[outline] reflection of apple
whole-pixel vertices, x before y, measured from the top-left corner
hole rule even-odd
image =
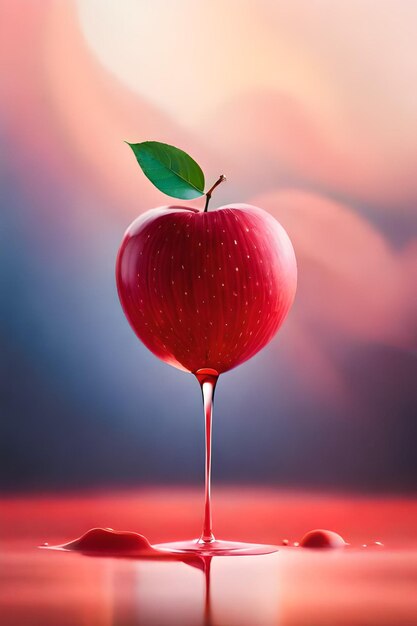
[[[297,274],[295,256],[290,240],[282,227],[271,215],[258,208],[243,204],[236,204],[205,212],[192,208],[179,206],[163,207],[149,211],[135,220],[127,230],[118,255],[116,273],[119,296],[126,315],[136,334],[155,355],[174,366],[192,372],[202,368],[211,368],[221,373],[238,365],[251,357],[267,344],[279,328],[290,308],[295,295]]]

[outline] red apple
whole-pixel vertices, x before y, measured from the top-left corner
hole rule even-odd
[[[291,242],[281,225],[268,213],[256,207],[243,204],[234,204],[205,212],[182,206],[168,206],[150,210],[135,220],[126,232],[117,257],[116,275],[119,297],[125,313],[135,333],[154,354],[171,365],[193,373],[202,368],[210,368],[222,373],[238,365],[253,356],[271,340],[287,315],[295,295],[297,276],[295,256]]]

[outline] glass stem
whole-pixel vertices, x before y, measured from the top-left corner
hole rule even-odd
[[[196,376],[200,384],[202,392],[205,422],[205,495],[204,516],[203,529],[200,542],[209,543],[215,540],[212,530],[211,493],[211,460],[212,438],[212,421],[214,393],[218,378],[218,373],[214,370],[206,368],[197,371]]]

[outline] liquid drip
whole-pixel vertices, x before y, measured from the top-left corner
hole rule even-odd
[[[205,543],[210,543],[214,541],[214,535],[212,531],[211,496],[211,456],[212,434],[212,421],[214,394],[219,375],[218,372],[212,369],[201,369],[196,372],[196,377],[200,385],[202,393],[203,401],[205,424],[205,491],[204,520],[202,533],[200,542]]]
[[[219,375],[216,370],[207,368],[197,370],[195,375],[200,385],[202,393],[205,423],[205,493],[203,527],[200,539],[160,544],[156,548],[172,554],[193,554],[207,556],[255,555],[272,553],[278,550],[277,546],[218,540],[214,536],[212,525],[211,496],[211,460],[213,404],[214,394]]]

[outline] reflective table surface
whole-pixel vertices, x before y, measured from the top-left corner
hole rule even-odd
[[[197,536],[201,521],[201,492],[193,489],[165,488],[124,492],[2,497],[0,501],[0,624],[6,626],[181,626],[374,626],[415,626],[417,622],[417,500],[409,498],[343,496],[281,492],[266,489],[216,488],[214,495],[215,532],[220,538],[275,543],[281,547],[277,553],[260,556],[213,557],[209,563],[197,558],[188,562],[86,556],[82,554],[40,550],[37,546],[43,543],[63,543],[96,526],[141,532],[153,543]],[[280,546],[285,538],[291,545],[313,528],[326,528],[339,532],[351,546],[341,550],[317,550]]]

